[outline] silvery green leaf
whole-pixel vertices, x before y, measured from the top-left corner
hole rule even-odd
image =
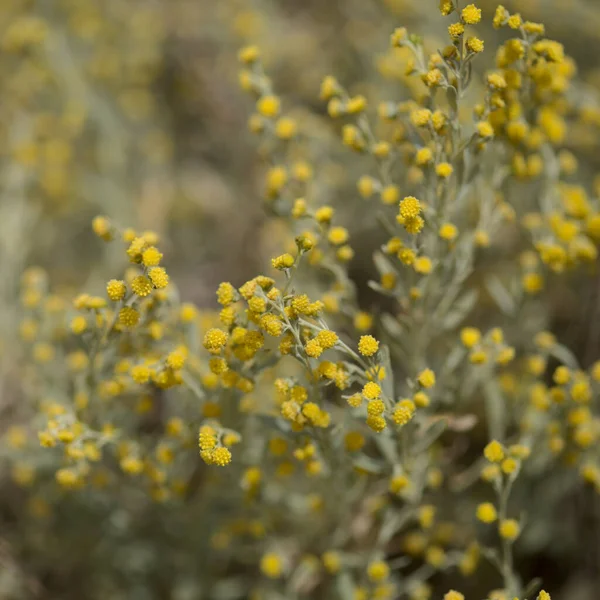
[[[378,537],[378,544],[382,546],[388,543],[397,532],[401,530],[410,519],[412,515],[412,511],[403,510],[399,511],[394,508],[389,509],[391,510],[387,510]]]
[[[389,463],[394,464],[398,462],[398,458],[395,441],[390,435],[388,430],[383,430],[385,431],[377,435],[376,440],[377,445]]]
[[[488,419],[488,426],[491,438],[502,440],[504,437],[506,429],[506,403],[497,382],[495,378],[485,378],[482,382],[482,387],[484,394],[487,419]]]
[[[383,253],[379,252],[374,252],[373,256],[373,260],[376,267],[379,273],[382,274],[397,271],[391,262]]]
[[[530,595],[534,594],[541,588],[542,580],[541,578],[533,578],[525,587],[523,593],[524,597],[526,598]]]
[[[416,456],[428,449],[444,432],[447,427],[447,423],[445,419],[441,419],[436,421],[422,433],[420,435],[415,441],[411,450],[412,454]]]
[[[348,571],[344,571],[337,576],[336,582],[336,586],[338,594],[340,599],[344,600],[349,599],[355,597],[355,586],[352,579],[351,575]]]
[[[478,299],[478,290],[472,289],[461,296],[454,304],[451,310],[446,314],[442,323],[443,330],[448,330],[456,328],[468,315],[475,305]]]
[[[502,312],[508,315],[514,315],[516,308],[515,303],[513,298],[504,285],[496,276],[491,276],[486,279],[485,285],[488,291]]]
[[[379,353],[380,363],[385,370],[386,377],[380,382],[384,393],[387,397],[394,398],[394,389],[393,370],[391,365],[390,352],[388,346],[382,345],[380,348]]]
[[[375,291],[385,296],[393,297],[396,295],[394,289],[390,290],[383,287],[380,283],[373,281],[369,281],[368,286]],[[398,285],[394,288],[397,289]]]
[[[554,344],[550,350],[551,355],[558,360],[563,364],[571,369],[579,369],[578,361],[574,354],[565,346],[557,343],[558,344]]]
[[[220,600],[232,600],[243,596],[244,590],[244,582],[239,578],[231,578],[218,581],[211,590],[211,597],[217,598]]]
[[[353,463],[355,467],[357,467],[370,473],[378,474],[383,472],[384,467],[379,463],[373,459],[365,455],[361,455],[356,458]]]
[[[450,86],[446,90],[446,94],[447,100],[453,112],[455,112],[458,110],[457,103],[457,91],[455,87]]]
[[[442,369],[442,373],[446,375],[450,374],[458,367],[465,357],[466,353],[465,349],[461,346],[455,346],[451,352],[448,355]]]

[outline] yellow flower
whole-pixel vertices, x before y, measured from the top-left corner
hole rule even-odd
[[[499,526],[499,532],[501,537],[511,541],[517,538],[520,532],[520,528],[519,524],[516,520],[512,519],[506,519],[501,522]]]
[[[454,240],[458,234],[458,230],[454,224],[450,223],[445,223],[440,226],[439,233],[440,237],[445,240],[450,241]]]
[[[274,269],[283,270],[292,267],[295,261],[293,255],[287,253],[272,259],[271,262]]]
[[[366,356],[372,356],[378,351],[379,347],[379,343],[373,336],[368,335],[364,336],[361,336],[360,341],[359,339],[358,349],[361,355]]]
[[[328,551],[323,554],[321,558],[324,566],[327,571],[331,574],[335,574],[340,571],[341,565],[341,558],[339,553],[334,551]]]
[[[219,354],[224,346],[226,345],[229,337],[227,333],[219,329],[213,328],[207,331],[204,337],[203,344],[206,349],[213,354]]]
[[[394,421],[397,425],[402,426],[409,422],[414,415],[416,408],[415,404],[412,400],[408,399],[402,399],[396,406],[393,413],[392,417]]]
[[[476,37],[468,37],[466,44],[468,50],[474,53],[479,53],[483,52],[484,48],[484,42],[480,39]]]
[[[455,24],[451,24],[448,28],[448,32],[451,38],[455,40],[459,38],[464,32],[464,25],[461,23],[453,23]]]
[[[153,246],[151,246],[142,252],[142,263],[147,267],[151,267],[159,265],[163,255],[159,252],[157,248]]]
[[[122,300],[125,296],[126,292],[126,286],[124,281],[112,279],[108,282],[106,287],[108,296],[111,300],[116,301]]]
[[[248,46],[241,49],[238,54],[238,59],[242,62],[246,64],[251,64],[257,61],[260,57],[260,53],[259,49],[255,46]]]
[[[477,515],[477,519],[485,523],[491,523],[497,520],[497,513],[496,509],[492,503],[482,503],[478,505],[476,515]]]
[[[474,4],[470,4],[464,8],[461,12],[461,16],[463,21],[467,24],[473,25],[479,23],[481,19],[481,9],[477,8]]]
[[[442,162],[444,163],[439,163],[436,167],[436,173],[439,177],[444,178],[448,178],[453,172],[453,166],[446,162]]]
[[[399,210],[400,216],[404,219],[411,219],[415,218],[419,216],[421,211],[421,206],[419,200],[412,196],[408,196],[401,201],[399,205]]]
[[[380,386],[376,383],[372,382],[369,382],[364,385],[362,392],[363,396],[369,400],[373,400],[379,398],[381,394],[381,390]]]
[[[148,296],[151,292],[153,288],[151,281],[146,277],[141,275],[134,278],[131,284],[132,291],[137,295],[141,297]]]
[[[421,386],[426,389],[433,387],[435,385],[436,381],[435,373],[430,369],[426,369],[420,372],[418,376],[418,381]]]
[[[367,574],[370,580],[374,582],[378,582],[386,580],[389,576],[389,566],[383,561],[377,560],[379,561],[374,561],[369,564],[367,570]]]
[[[140,313],[136,309],[132,307],[123,307],[119,312],[119,322],[122,326],[130,328],[135,326],[139,321],[140,317]]]
[[[160,267],[153,267],[149,269],[148,274],[155,288],[159,289],[163,289],[167,286],[169,282],[169,278],[164,268]]]
[[[497,463],[501,462],[504,458],[505,454],[503,446],[496,440],[491,440],[486,446],[484,450],[484,455],[487,460],[493,463]]]
[[[469,349],[475,346],[480,341],[481,337],[481,333],[479,329],[472,327],[466,327],[461,330],[460,337],[461,335],[461,340],[464,346]]]
[[[268,95],[264,96],[257,101],[257,111],[262,115],[269,118],[272,118],[278,115],[280,110],[280,101],[276,96]]]
[[[271,552],[263,555],[260,562],[260,569],[264,575],[271,579],[276,579],[282,576],[283,570],[283,564],[281,559],[279,555],[275,553]]]
[[[465,600],[465,598],[463,594],[454,590],[449,590],[444,596],[444,600]]]

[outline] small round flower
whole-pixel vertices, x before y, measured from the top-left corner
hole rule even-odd
[[[259,99],[256,106],[259,113],[265,117],[272,118],[278,115],[280,111],[280,100],[275,96],[271,95],[267,95]]]
[[[84,332],[87,328],[87,319],[83,316],[80,315],[75,317],[71,320],[70,326],[71,330],[74,334],[78,335]]]
[[[453,172],[453,166],[446,162],[442,162],[444,163],[439,163],[436,167],[436,172],[437,176],[444,179],[449,177]]]
[[[106,241],[110,241],[113,237],[112,226],[110,220],[106,217],[102,216],[98,216],[93,219],[92,224],[92,228],[95,234],[99,237]]]
[[[503,446],[496,440],[491,440],[486,446],[484,450],[484,455],[486,459],[490,462],[495,463],[500,463],[504,458],[505,454]]]
[[[352,452],[358,451],[362,449],[366,443],[365,438],[363,434],[357,431],[349,431],[344,437],[344,444],[347,451]]]
[[[268,553],[263,555],[260,562],[260,569],[264,575],[271,579],[276,579],[282,576],[283,570],[283,564],[281,559],[279,555],[275,553]]]
[[[558,385],[565,385],[570,382],[571,376],[570,370],[567,368],[569,367],[562,366],[558,366],[553,375],[554,382]]]
[[[452,13],[453,9],[454,11],[454,6],[452,0],[440,0],[439,5],[439,9],[442,16],[447,16]]]
[[[394,410],[392,418],[397,425],[402,426],[409,422],[414,415],[416,409],[416,405],[412,400],[408,399],[402,399],[396,406]]]
[[[140,313],[136,309],[132,307],[123,307],[119,312],[119,322],[122,326],[127,327],[132,327],[136,326],[139,321],[140,317]]]
[[[319,358],[324,350],[317,339],[310,339],[305,345],[305,351],[308,356],[312,358]]]
[[[377,416],[381,416],[385,411],[385,405],[382,400],[378,399],[374,400],[370,400],[367,405],[367,414],[372,417]]]
[[[219,354],[224,346],[227,344],[228,338],[228,334],[221,330],[216,328],[212,328],[207,331],[204,337],[203,344],[208,351],[213,354]]]
[[[355,408],[361,405],[363,399],[361,394],[357,393],[355,393],[347,398],[346,400],[347,402],[350,406]]]
[[[417,152],[415,156],[415,163],[420,166],[427,165],[433,161],[433,153],[431,149],[427,147],[423,148],[420,148]]]
[[[403,28],[396,28],[392,34],[390,40],[392,47],[401,47],[403,42],[407,36],[407,32],[406,28],[402,27]]]
[[[461,593],[454,590],[450,590],[444,595],[444,599],[442,600],[465,600],[465,596]]]
[[[469,356],[469,361],[473,364],[479,365],[484,364],[488,361],[488,357],[487,353],[483,350],[476,350],[471,352]]]
[[[274,269],[283,270],[292,267],[295,261],[293,256],[288,253],[279,256],[272,259],[271,263]]]
[[[399,214],[397,218],[403,225],[408,234],[414,235],[418,234],[423,228],[424,224],[424,220],[419,216],[412,218],[402,218]]]
[[[278,138],[285,140],[289,140],[295,136],[297,131],[297,125],[295,120],[291,118],[287,117],[281,117],[277,122],[275,126],[275,132]]]
[[[472,25],[479,23],[481,20],[481,10],[472,3],[464,8],[461,12],[461,16],[464,23]]]
[[[374,178],[364,175],[357,181],[357,188],[360,194],[364,198],[368,198],[372,196],[374,192],[377,185],[377,182]]]
[[[149,269],[148,274],[155,288],[159,289],[163,289],[167,286],[169,282],[169,278],[164,268],[160,267],[153,267]]]
[[[439,236],[443,239],[447,241],[452,241],[457,237],[458,233],[458,229],[454,224],[450,223],[445,223],[440,226],[439,232]]]
[[[384,187],[380,192],[381,200],[384,204],[390,205],[395,204],[398,200],[400,194],[399,189],[396,185],[391,184]]]
[[[481,333],[479,329],[472,327],[466,327],[461,330],[460,335],[462,344],[467,348],[471,348],[476,345],[480,341],[481,337]]]
[[[124,281],[112,279],[107,284],[106,288],[108,297],[111,299],[109,300],[117,301],[121,300],[125,297],[126,291],[126,285]]]
[[[381,394],[381,387],[377,383],[369,382],[364,385],[362,392],[363,396],[369,400],[374,400],[379,398]]]
[[[253,46],[247,46],[243,48],[239,51],[238,56],[239,61],[245,64],[251,64],[257,61],[260,57],[260,51],[256,46],[252,45]]]
[[[141,275],[134,278],[131,284],[132,291],[137,295],[141,297],[148,296],[152,291],[153,287],[151,281],[146,277]]]
[[[426,389],[433,387],[435,385],[436,381],[435,373],[430,369],[424,369],[418,376],[418,381],[421,386]]]
[[[340,571],[341,565],[341,557],[339,553],[334,551],[328,551],[323,554],[321,558],[322,558],[323,565],[327,571],[331,574],[335,574]]]
[[[219,466],[224,466],[228,465],[231,461],[232,457],[231,452],[225,447],[221,446],[213,450],[211,458],[211,464]]]
[[[413,265],[414,270],[418,273],[425,275],[431,273],[433,266],[432,262],[430,258],[425,256],[415,258]]]
[[[464,25],[461,23],[452,23],[448,28],[448,32],[451,38],[456,40],[457,39],[464,33]]]
[[[497,73],[492,73],[488,74],[487,79],[488,84],[492,87],[500,90],[505,89],[507,85],[506,81],[502,75],[503,74]]]
[[[538,594],[537,600],[551,600],[551,597],[549,593],[543,590]]]
[[[501,522],[499,526],[499,532],[501,537],[508,540],[515,540],[518,536],[520,532],[520,526],[517,520],[511,519],[506,519]]]
[[[380,582],[386,580],[389,576],[389,566],[384,561],[378,560],[379,561],[374,561],[369,564],[367,570],[367,574],[369,578],[372,582]]]
[[[491,124],[487,121],[481,121],[477,123],[476,128],[478,135],[483,138],[491,138],[494,134],[494,130]]]
[[[417,127],[423,127],[427,125],[430,121],[432,117],[432,112],[428,109],[417,109],[411,112],[410,117],[411,122]]]
[[[488,524],[493,522],[497,520],[497,512],[495,507],[492,503],[486,502],[478,505],[476,513],[477,519],[483,522]]]
[[[325,350],[334,347],[338,340],[338,336],[335,332],[328,330],[321,330],[317,335],[315,339],[321,347]]]
[[[77,487],[80,482],[79,475],[72,469],[63,468],[56,471],[55,478],[57,482],[63,487],[68,489]]]
[[[187,349],[183,346],[169,353],[166,358],[166,363],[168,367],[175,371],[182,369],[186,361],[187,357]]]
[[[514,473],[518,469],[518,464],[516,460],[512,458],[507,458],[502,461],[501,466],[502,471],[507,475]]]
[[[361,355],[369,357],[375,355],[379,348],[379,343],[373,336],[369,335],[365,335],[360,338],[358,346],[358,349]]]
[[[400,216],[404,219],[413,219],[419,216],[421,211],[421,206],[419,200],[412,196],[408,196],[401,201],[399,205],[399,212]]]
[[[154,246],[150,246],[142,252],[142,261],[143,265],[147,267],[151,267],[158,266],[163,256],[161,252]]]
[[[219,286],[216,293],[219,304],[226,307],[230,305],[235,299],[236,294],[235,289],[231,283],[227,282],[222,282]]]
[[[139,384],[143,384],[148,382],[150,378],[150,370],[147,366],[143,365],[137,365],[131,368],[130,374],[132,378],[135,382]]]
[[[355,328],[359,331],[368,331],[373,325],[373,319],[372,315],[366,312],[360,311],[355,314],[353,322]]]
[[[474,53],[479,53],[483,52],[484,48],[484,42],[478,38],[473,36],[468,38],[466,44],[468,50]]]

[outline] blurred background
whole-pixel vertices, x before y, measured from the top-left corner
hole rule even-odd
[[[15,343],[19,318],[19,281],[24,268],[37,264],[47,271],[56,293],[100,292],[106,279],[119,275],[122,265],[121,250],[105,245],[91,234],[90,219],[102,213],[121,226],[158,232],[167,267],[183,298],[207,309],[214,308],[214,289],[223,279],[239,285],[260,271],[269,257],[280,252],[290,237],[285,224],[263,210],[265,160],[246,124],[254,103],[239,87],[237,53],[246,44],[257,44],[284,108],[316,142],[305,151],[316,158],[324,178],[322,201],[336,206],[360,251],[349,268],[358,284],[371,276],[371,252],[382,239],[371,236],[376,224],[355,216],[360,203],[355,182],[366,166],[341,147],[336,124],[330,122],[318,93],[323,76],[333,74],[354,93],[363,93],[374,107],[381,99],[399,101],[412,96],[402,60],[389,52],[389,34],[399,25],[424,36],[429,49],[443,47],[446,21],[440,18],[435,0],[0,0],[0,417],[5,431],[18,410],[21,355]],[[75,539],[52,546],[52,528],[39,529],[34,517],[19,508],[25,497],[12,480],[8,467],[0,461],[0,598],[97,598],[84,584],[90,565],[69,559],[68,552],[86,552]],[[561,41],[578,66],[583,92],[594,98],[600,87],[600,2],[596,0],[503,0],[506,7],[527,19],[545,22],[548,37]],[[526,574],[541,574],[564,590],[558,600],[593,600],[598,597],[600,540],[594,528],[570,563],[563,553],[542,552],[525,564]],[[581,128],[570,133],[567,146],[576,154],[590,183],[600,161],[597,130]],[[576,347],[590,313],[573,316],[572,305],[559,298],[552,318]],[[490,27],[496,2],[480,0],[483,11],[481,34],[487,45],[478,68],[491,67],[500,33]],[[572,504],[564,509],[583,512],[597,528],[598,506]],[[145,591],[127,598],[177,598],[167,592]],[[577,545],[572,533],[565,543]]]

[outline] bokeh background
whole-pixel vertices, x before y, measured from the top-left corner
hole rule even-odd
[[[214,308],[214,290],[222,279],[239,285],[255,274],[287,241],[285,225],[263,209],[263,185],[266,162],[246,125],[254,105],[239,88],[237,52],[244,44],[257,44],[284,107],[312,137],[310,152],[326,175],[327,201],[338,208],[359,252],[349,268],[365,307],[372,301],[365,283],[372,274],[371,251],[382,241],[374,223],[360,218],[356,181],[359,161],[340,146],[337,125],[329,121],[318,90],[324,75],[333,74],[354,93],[363,93],[374,104],[383,99],[403,100],[411,95],[401,62],[389,53],[389,34],[397,25],[422,34],[431,48],[442,47],[445,23],[439,16],[436,0],[4,0],[0,1],[0,430],[5,431],[19,416],[22,355],[18,345],[19,281],[24,267],[43,266],[59,295],[86,289],[95,293],[123,267],[120,252],[91,235],[90,221],[99,213],[119,224],[158,232],[171,278],[177,282],[182,297],[207,309]],[[93,536],[53,545],[51,526],[40,524],[21,507],[27,495],[12,480],[8,464],[0,457],[0,598],[96,598],[86,588],[87,561],[75,559],[92,551]],[[565,548],[536,553],[524,563],[525,573],[541,575],[563,592],[559,599],[592,600],[600,596],[599,508],[596,500],[566,495],[562,513],[567,524],[572,513],[585,530],[564,532]],[[600,3],[596,0],[505,0],[507,8],[546,25],[548,36],[561,42],[577,62],[583,90],[595,98],[600,89]],[[598,355],[598,331],[591,337],[590,324],[597,320],[598,282],[590,278],[590,290],[574,311],[574,300],[559,289],[552,299],[554,328],[565,342],[590,358]],[[569,135],[568,146],[580,159],[582,171],[591,182],[600,161],[598,130],[583,127]],[[485,24],[481,29],[487,48],[478,64],[482,70],[493,64],[497,33],[490,25],[496,3],[481,0]],[[177,599],[157,583],[129,597]],[[140,529],[153,529],[152,514]]]

